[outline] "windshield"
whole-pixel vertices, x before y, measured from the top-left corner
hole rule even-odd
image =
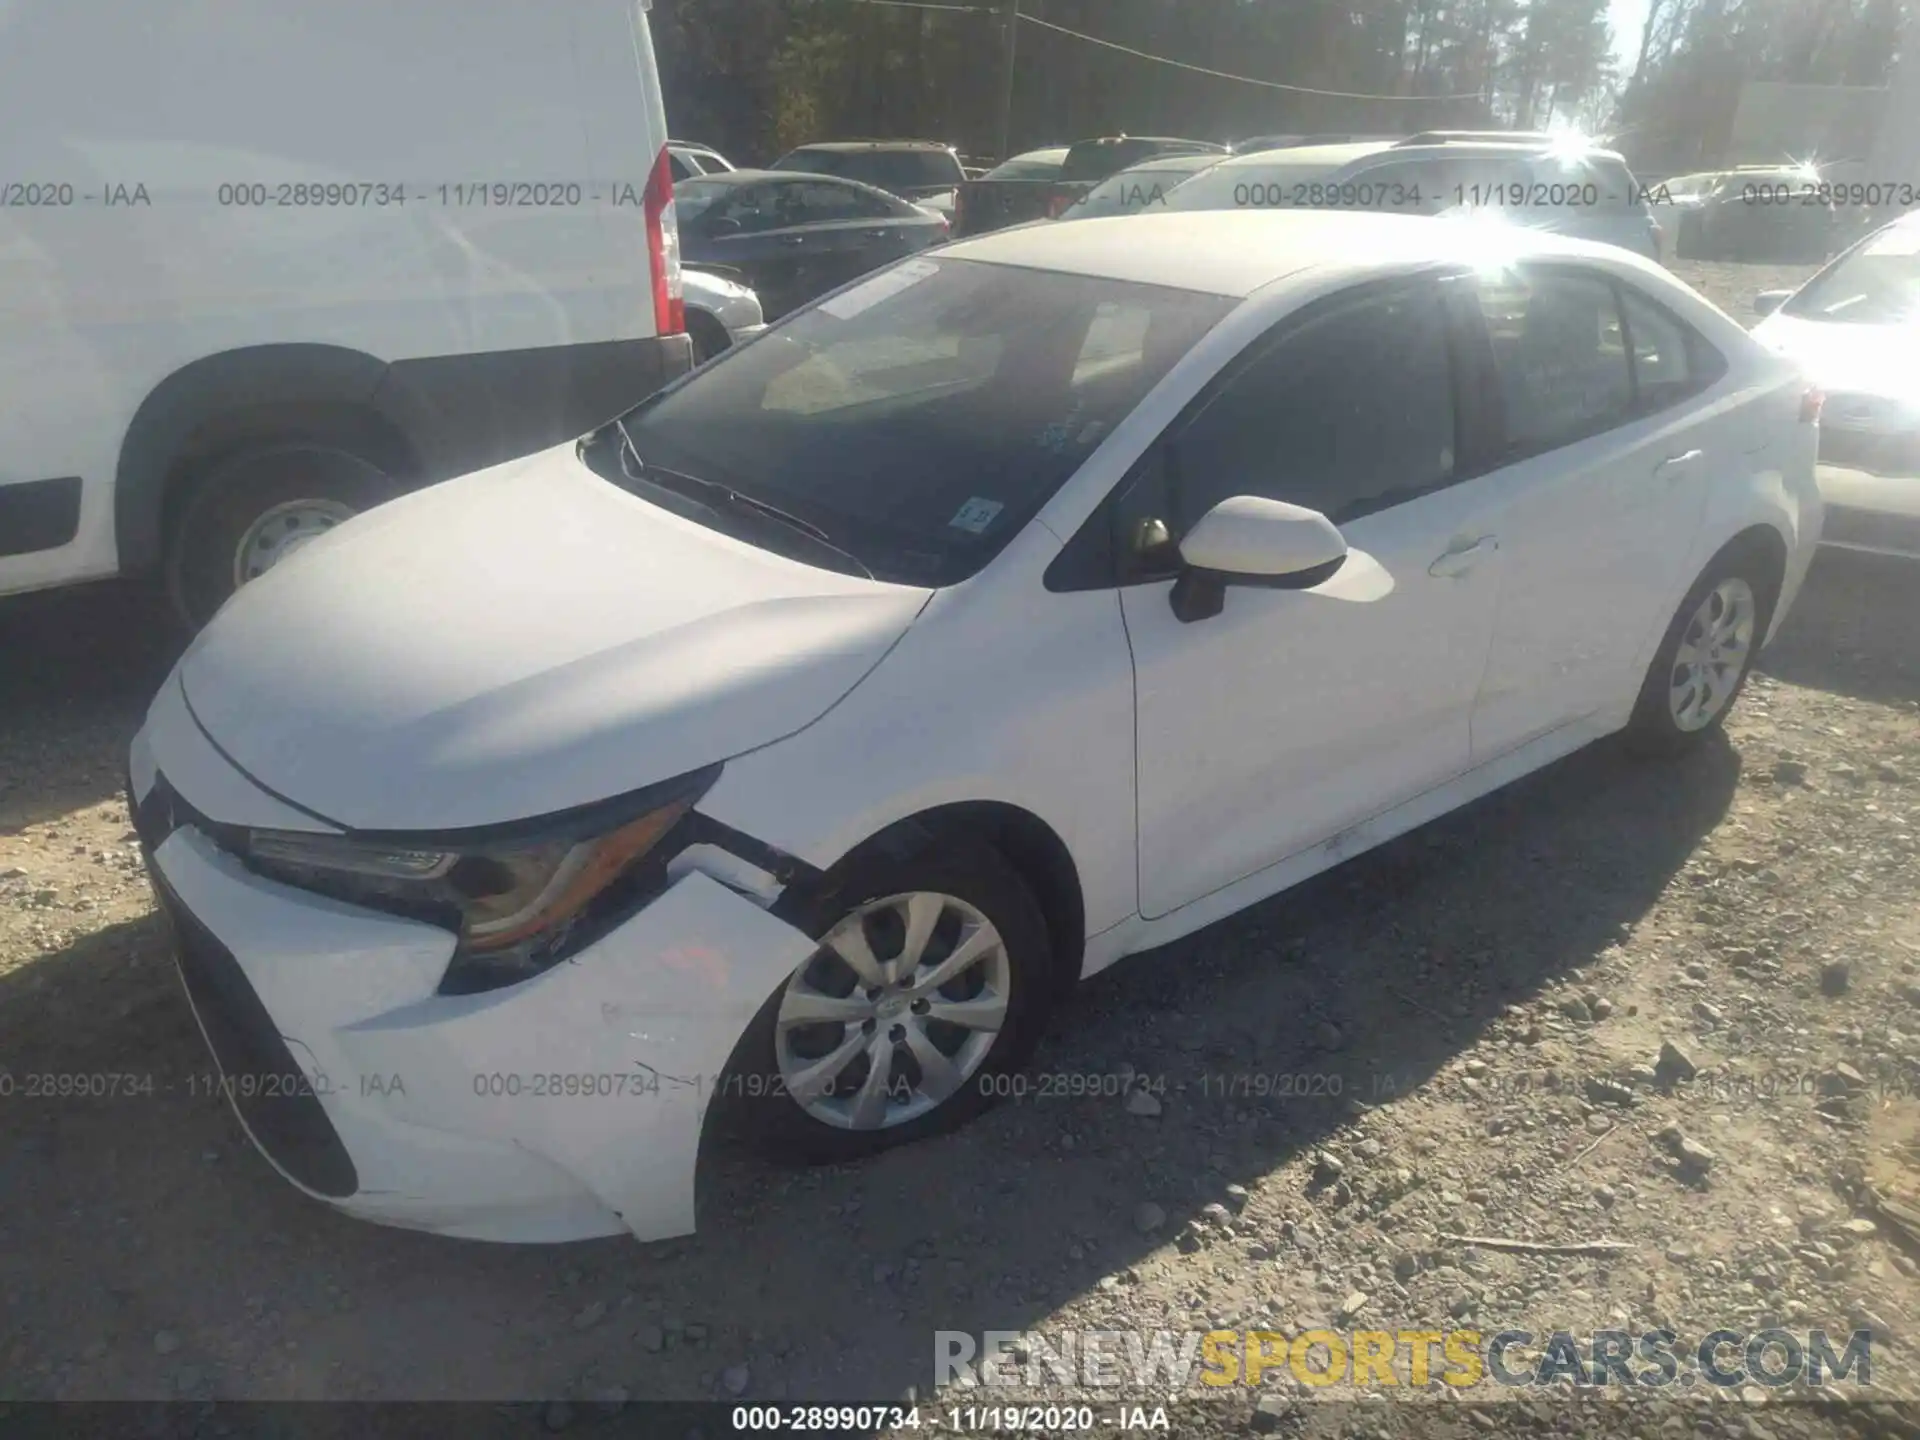
[[[776,508],[819,533],[878,579],[923,586],[953,585],[976,571],[1017,533],[1163,375],[1236,302],[1211,294],[945,258],[917,257],[810,307],[628,414],[624,423],[647,476],[670,488],[683,477]],[[742,534],[756,543],[778,543],[781,532],[764,525]],[[830,566],[819,550],[799,544],[787,553]],[[619,482],[621,470],[601,463],[598,472]]]
[[[988,180],[1052,180],[1059,176],[1066,153],[1064,149],[1036,152],[1011,158],[990,170],[982,178]]]
[[[854,151],[800,150],[780,159],[773,169],[832,175],[857,180],[888,190],[957,186],[965,177],[956,157],[945,151]]]
[[[1101,183],[1065,211],[1060,219],[1094,218],[1162,208],[1167,205],[1169,192],[1209,166],[1218,163],[1219,157],[1207,156],[1182,163],[1137,167],[1120,173]]]
[[[1877,325],[1920,325],[1920,223],[1909,222],[1896,225],[1873,237],[1810,281],[1781,308],[1785,313],[1812,320]]]

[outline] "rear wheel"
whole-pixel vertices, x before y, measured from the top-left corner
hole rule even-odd
[[[1050,945],[1046,922],[1031,891],[1003,855],[981,841],[948,835],[911,856],[872,853],[851,865],[845,879],[806,921],[819,947],[770,997],[743,1039],[722,1094],[731,1098],[735,1121],[758,1147],[785,1158],[818,1163],[861,1157],[958,1126],[984,1110],[1009,1087],[1004,1077],[1024,1063],[1039,1035],[1049,996]]]
[[[1718,559],[1682,602],[1646,678],[1627,731],[1630,744],[1643,753],[1675,753],[1697,746],[1722,724],[1744,686],[1770,623],[1775,591],[1766,567],[1752,556],[1736,553]]]
[[[188,478],[192,488],[171,534],[166,559],[167,588],[178,618],[191,630],[204,625],[233,592],[347,519],[400,493],[405,486],[380,465],[348,451],[319,444],[300,443],[251,449],[216,464],[204,476]]]

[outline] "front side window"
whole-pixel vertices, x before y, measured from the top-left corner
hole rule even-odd
[[[1172,450],[1179,527],[1184,531],[1220,500],[1245,493],[1318,509],[1337,525],[1447,485],[1455,476],[1455,411],[1445,313],[1436,286],[1422,284],[1341,305],[1296,327],[1227,382],[1174,440]]]
[[[721,225],[737,227],[736,233],[751,234],[775,229],[787,223],[781,216],[778,187],[770,183],[747,185],[713,182],[715,197],[710,203],[700,204],[689,214],[682,206],[680,188],[675,191],[676,208],[683,224],[706,233]],[[685,189],[693,189],[699,182],[694,182]],[[695,194],[697,199],[705,195],[702,191]]]
[[[782,227],[879,217],[889,213],[877,197],[848,186],[822,181],[791,181],[778,184],[777,211]]]
[[[954,259],[921,257],[894,267],[812,306],[639,407],[623,422],[643,465],[632,482],[614,464],[595,462],[600,474],[656,500],[660,488],[712,495],[716,487],[795,517],[880,580],[933,586],[957,583],[980,568],[1015,535],[1184,353],[1234,307],[1234,300],[1213,294]],[[817,547],[782,542],[780,530],[745,517],[690,512],[691,517],[809,561],[831,564]]]
[[[1597,275],[1530,271],[1523,268],[1480,279],[1478,296],[1491,344],[1512,460],[1556,448],[1626,421],[1633,410],[1632,378],[1612,284]]]

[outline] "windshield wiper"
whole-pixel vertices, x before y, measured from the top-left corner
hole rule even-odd
[[[873,572],[864,562],[832,541],[823,529],[766,501],[742,494],[717,482],[645,465],[622,426],[621,433],[636,463],[644,473],[638,474],[628,470],[624,451],[621,464],[628,478],[687,495],[683,485],[694,491],[689,497],[715,510],[714,500],[731,510],[771,521],[804,537],[852,566],[865,578],[874,579]]]

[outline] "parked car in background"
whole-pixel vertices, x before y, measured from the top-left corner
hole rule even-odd
[[[542,448],[627,406],[687,368],[666,125],[645,10],[628,0],[579,0],[559,25],[543,0],[424,0],[396,8],[366,0],[152,0],[132,11],[103,0],[15,0],[0,8],[0,594],[118,575],[163,580],[183,622],[202,624],[235,589],[351,515],[436,479]]]
[[[1840,255],[1796,291],[1762,292],[1755,307],[1765,317],[1752,333],[1760,343],[1797,362],[1825,394],[1820,420],[1819,484],[1827,506],[1824,544],[1920,559],[1920,324],[1920,213],[1894,221]]]
[[[1134,213],[1165,207],[1169,192],[1199,172],[1219,163],[1223,157],[1212,153],[1164,155],[1121,171],[1098,184],[1066,207],[1056,219],[1064,221]]]
[[[909,259],[808,310],[585,439],[409,498],[244,591],[170,674],[130,747],[130,806],[197,1013],[251,1137],[306,1192],[361,1218],[481,1240],[659,1239],[694,1228],[696,1159],[711,1119],[800,1160],[845,1162],[960,1125],[1010,1090],[1052,1011],[1083,977],[1232,914],[1617,731],[1652,753],[1702,751],[1801,587],[1820,519],[1802,377],[1667,273],[1627,253],[1514,228],[1503,252],[1464,228],[1373,215],[1239,213],[1038,224]],[[404,1091],[351,1084],[354,1075],[404,1076]]]
[[[672,141],[668,147],[673,178],[675,182],[705,173],[724,173],[736,168],[714,148],[688,142]]]
[[[1054,178],[989,177],[961,186],[952,220],[955,236],[980,234],[1033,220],[1057,218],[1065,209],[1114,173],[1161,155],[1188,154],[1227,155],[1226,147],[1209,142],[1162,137],[1113,136],[1081,141],[1069,147]]]
[[[1047,147],[1026,152],[1013,156],[986,170],[982,175],[968,177],[992,180],[1054,180],[1058,178],[1069,147]]]
[[[1675,255],[1688,260],[1800,263],[1823,261],[1831,253],[1839,227],[1833,187],[1813,165],[1790,166],[1744,166],[1710,175],[1679,176],[1686,185],[1675,197]]]
[[[1652,259],[1660,259],[1660,229],[1634,177],[1619,154],[1560,138],[1488,140],[1453,138],[1458,132],[1428,132],[1403,139],[1295,147],[1234,156],[1198,174],[1167,197],[1169,207],[1176,210],[1330,208],[1430,216],[1467,215],[1496,218],[1531,229],[1618,245]]]
[[[1244,154],[1264,150],[1299,147],[1306,145],[1345,143],[1378,140],[1392,142],[1405,137],[1400,134],[1384,134],[1334,132],[1330,133],[1288,133],[1254,136],[1233,142],[1230,148],[1233,154]]]
[[[819,174],[742,169],[683,181],[674,188],[682,258],[688,266],[716,268],[752,286],[769,321],[866,272],[949,238],[946,219],[873,186]]]
[[[766,329],[763,309],[755,292],[744,283],[724,275],[689,266],[682,271],[687,330],[691,340],[693,364],[701,364],[735,344],[755,337]]]
[[[798,147],[776,160],[770,168],[776,171],[822,174],[863,182],[951,218],[956,190],[966,179],[960,158],[952,146],[930,141],[852,141],[815,143]]]

